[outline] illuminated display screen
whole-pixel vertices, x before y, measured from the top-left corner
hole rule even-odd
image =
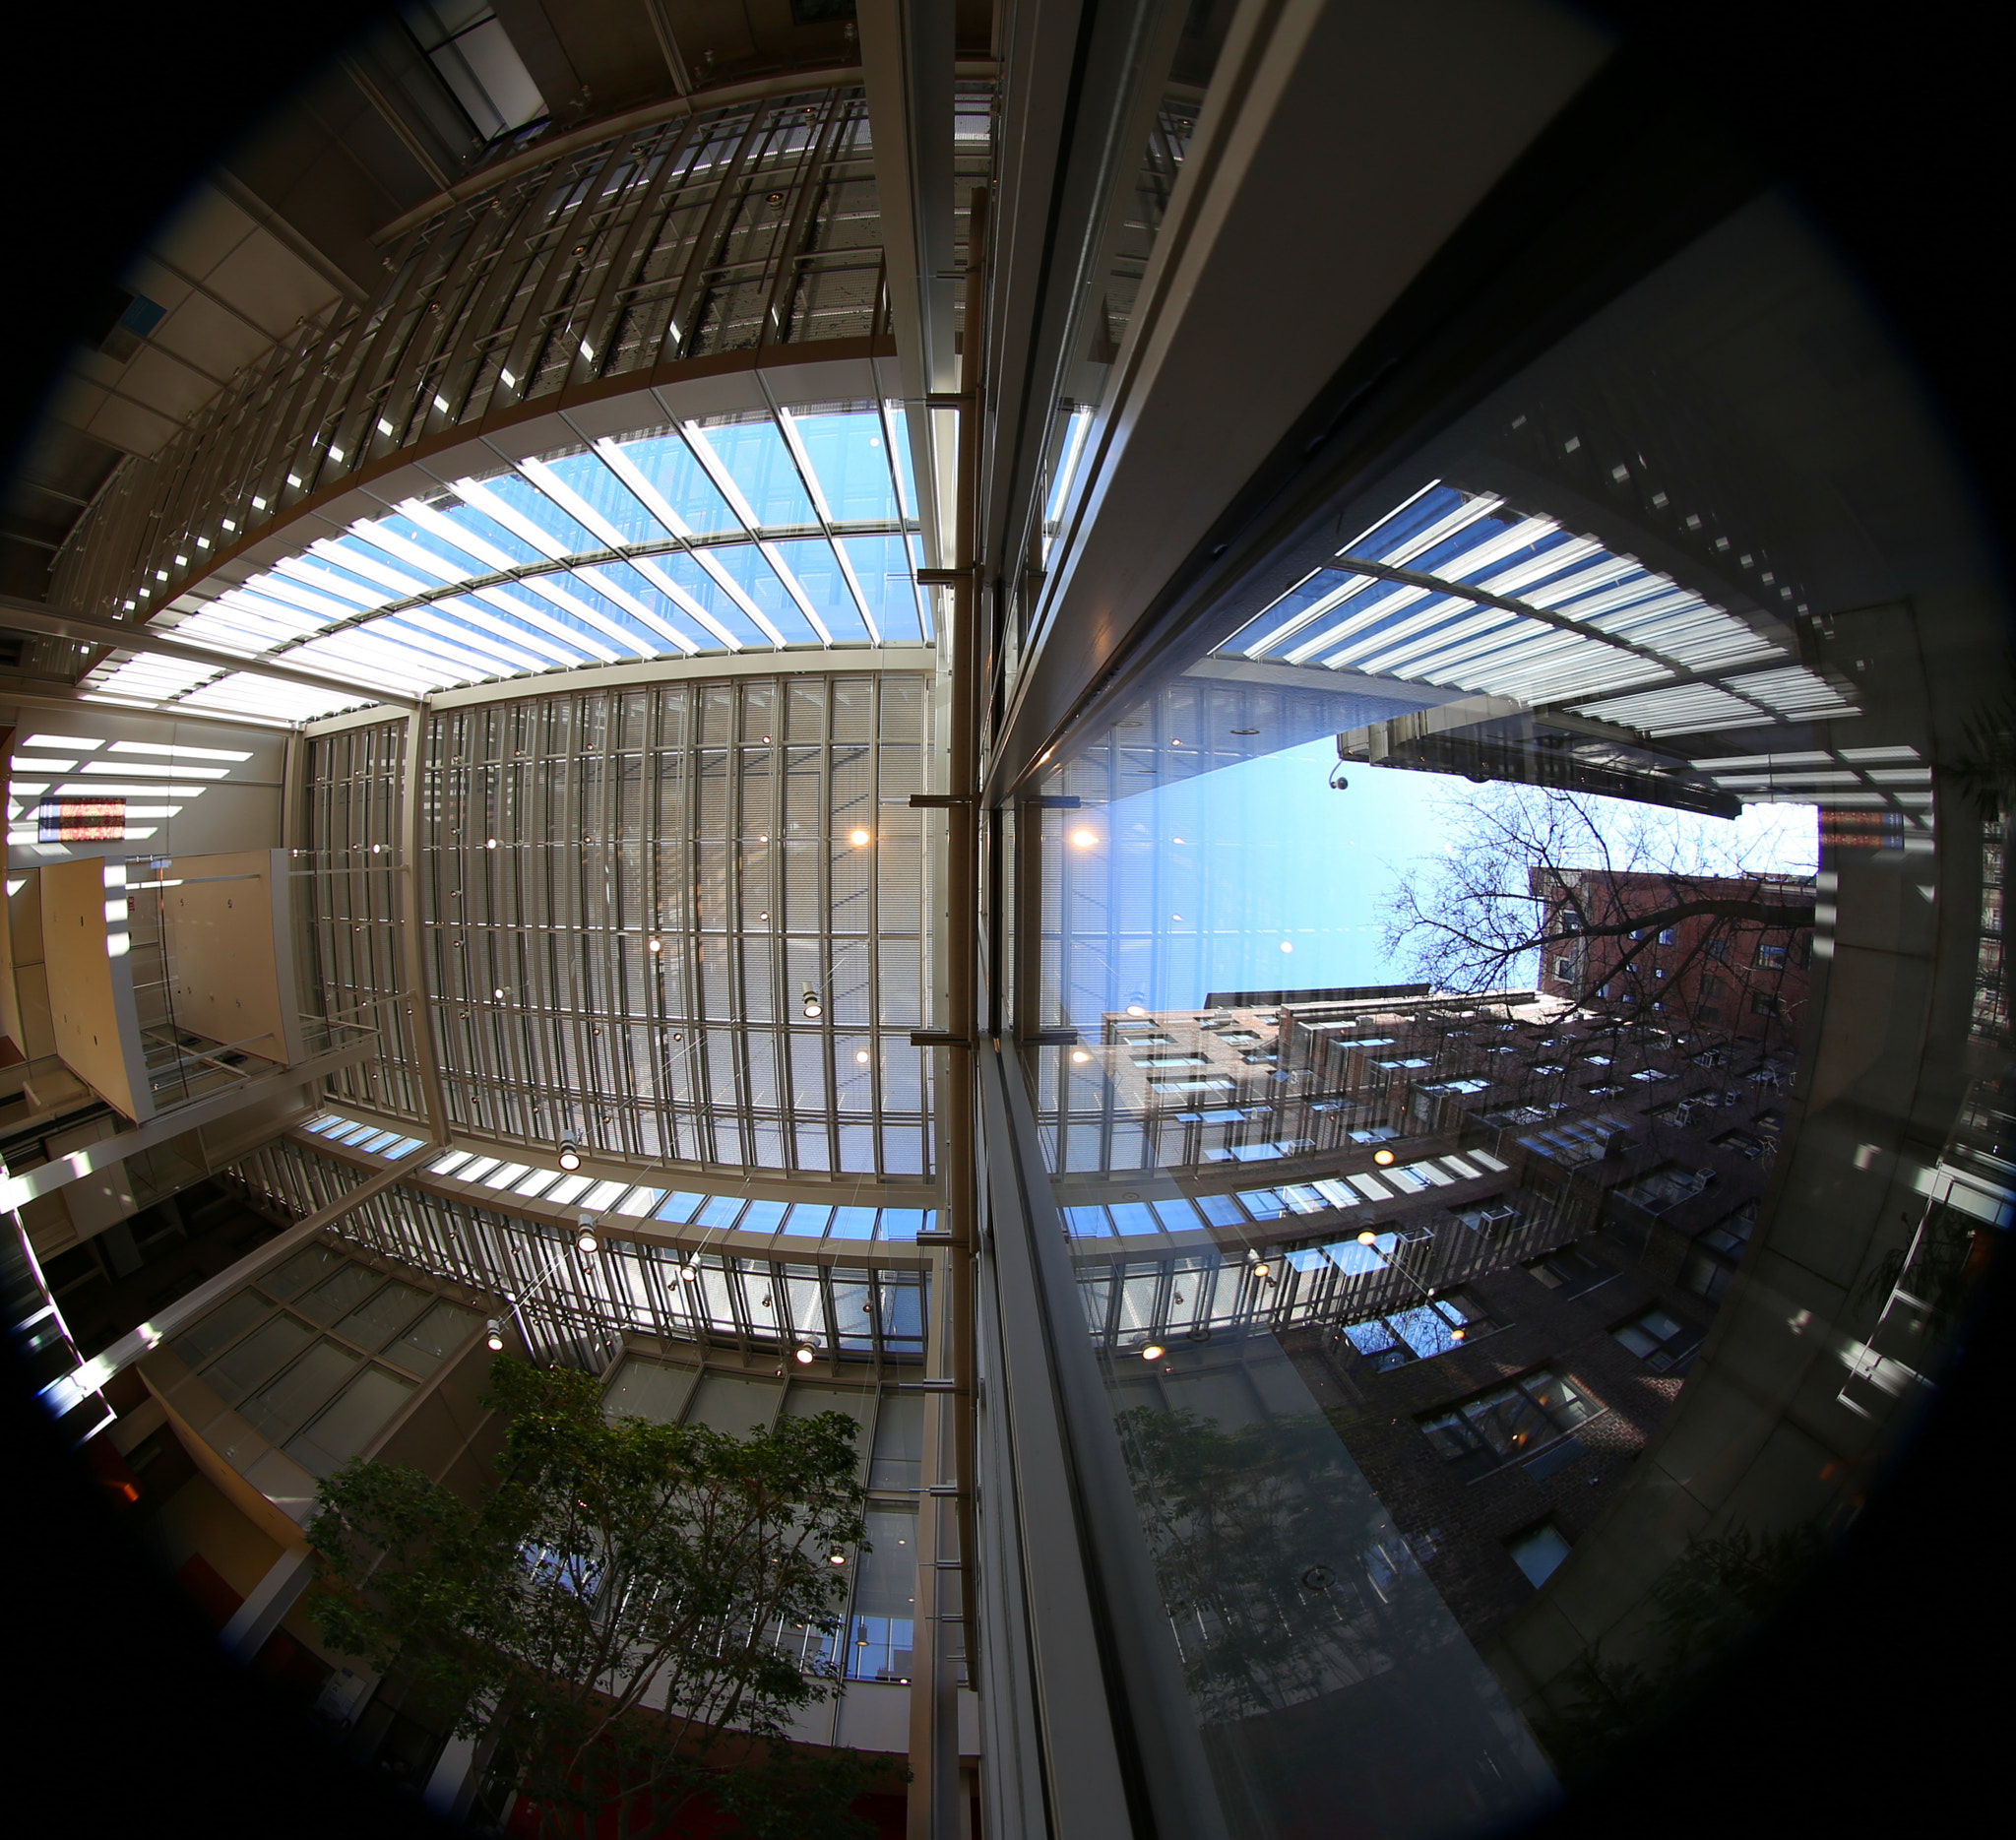
[[[38,840],[43,843],[123,841],[126,833],[126,799],[116,798],[69,798],[46,800],[37,807]]]

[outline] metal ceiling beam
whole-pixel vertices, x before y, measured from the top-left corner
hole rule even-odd
[[[955,392],[958,372],[953,317],[959,277],[954,269],[954,9],[930,0],[863,0],[856,13],[871,132],[887,286],[912,446],[919,461],[920,514],[928,559],[950,564],[969,560],[945,555],[950,522],[939,515],[950,506],[955,444],[951,429],[938,430],[924,397]]]
[[[190,1292],[165,1305],[157,1315],[121,1337],[58,1384],[65,1392],[45,1395],[53,1410],[61,1411],[128,1367],[291,1253],[392,1184],[409,1169],[441,1151],[439,1144],[427,1144],[410,1153],[322,1209],[294,1223]]]
[[[290,1086],[313,1088],[324,1077],[364,1059],[376,1047],[376,1035],[368,1035],[303,1061],[249,1077],[244,1083],[208,1098],[166,1110],[153,1119],[53,1159],[0,1182],[0,1206],[24,1208],[30,1201],[200,1127],[228,1116]]]
[[[248,728],[275,730],[274,722],[173,704],[153,707],[127,706],[44,680],[0,676],[0,704],[26,709],[44,709],[73,714],[85,712],[129,714],[146,718],[164,716],[178,723],[190,722],[232,728],[241,732]]]
[[[156,656],[222,670],[263,677],[347,697],[366,696],[396,708],[419,708],[418,700],[368,684],[261,658],[248,658],[168,638],[143,626],[130,626],[62,610],[12,596],[0,595],[0,628],[111,648],[143,656]]]

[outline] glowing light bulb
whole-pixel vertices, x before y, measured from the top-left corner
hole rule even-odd
[[[498,846],[498,840],[493,837],[486,839],[485,846],[486,850],[495,850]]]
[[[1283,941],[1280,945],[1280,950],[1284,953],[1292,953],[1293,949],[1292,943],[1288,941]]]
[[[1143,1359],[1150,1362],[1162,1359],[1166,1352],[1162,1345],[1151,1342],[1142,1348],[1140,1352]]]
[[[866,845],[870,840],[870,833],[864,828],[855,828],[850,834],[850,841],[853,846],[858,847]]]
[[[1130,1016],[1139,1017],[1147,1013],[1145,1004],[1131,1003],[1126,1006],[1125,1013]]]
[[[838,1551],[829,1554],[829,1563],[836,1566],[843,1566],[846,1562],[846,1555]]]
[[[585,1226],[577,1235],[576,1242],[578,1250],[585,1254],[591,1254],[598,1250],[599,1242],[596,1234]]]
[[[1091,1057],[1089,1051],[1081,1048],[1073,1051],[1071,1058],[1076,1064],[1084,1064],[1090,1061]]]
[[[1362,1245],[1370,1246],[1376,1243],[1377,1235],[1369,1231],[1359,1233],[1356,1241]]]
[[[870,1058],[868,1051],[863,1049],[855,1051],[854,1058],[855,1064],[864,1065],[868,1063]]]
[[[1380,1148],[1374,1152],[1373,1159],[1374,1163],[1383,1167],[1392,1165],[1395,1160],[1395,1155],[1390,1149]]]
[[[582,1159],[580,1151],[574,1140],[567,1138],[560,1143],[557,1160],[560,1170],[571,1172],[579,1169]]]
[[[1074,846],[1083,849],[1092,847],[1099,841],[1096,833],[1086,829],[1078,829],[1071,834],[1071,841]]]
[[[648,940],[648,950],[653,953],[660,953],[662,949],[662,943],[661,939],[654,937]]]
[[[493,1352],[501,1352],[504,1346],[504,1340],[499,1323],[494,1318],[487,1323],[485,1340],[487,1348]]]

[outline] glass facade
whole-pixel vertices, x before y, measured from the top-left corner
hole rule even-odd
[[[599,1377],[607,1412],[738,1434],[824,1410],[854,1419],[869,1522],[836,1625],[770,1636],[838,1685],[818,1740],[906,1757],[914,1833],[1174,1840],[1455,1839],[1517,1828],[1600,1780],[1860,1538],[1865,1508],[1939,1412],[2016,1209],[2002,897],[2011,716],[2002,585],[1972,493],[1918,377],[1794,194],[1761,175],[1715,178],[1719,129],[1670,123],[1674,172],[1638,217],[1615,200],[1645,72],[1571,20],[1459,46],[1401,10],[1272,10],[1150,0],[1084,12],[1062,56],[1053,8],[1004,18],[990,63],[917,97],[868,22],[862,69],[787,73],[517,150],[386,231],[382,291],[303,322],[88,513],[53,578],[81,612],[124,621],[65,680],[86,715],[285,726],[279,817],[303,1008],[377,1040],[246,1133],[175,1140],[279,1234],[52,1385],[81,1419],[125,1365],[210,1414],[197,1428],[280,1515],[475,1371],[487,1343]],[[29,1224],[18,1313],[32,1318],[39,1269]]]

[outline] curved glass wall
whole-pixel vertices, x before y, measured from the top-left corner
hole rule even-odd
[[[1012,816],[1022,893],[1011,940],[1031,1149],[1040,1153],[1089,1361],[1076,1448],[1127,1478],[1126,1537],[1107,1531],[1100,1577],[1161,1606],[1142,1652],[1184,1688],[1156,1715],[1206,1761],[1218,1808],[1199,1831],[1273,1833],[1310,1809],[1378,1805],[1387,1833],[1477,1831],[1588,1779],[1849,1532],[1877,1474],[1917,1425],[2016,1209],[2000,939],[2001,825],[1976,793],[2008,718],[1997,594],[1960,484],[1907,370],[1795,209],[1766,195],[1701,237],[1410,459],[1327,509],[1328,542],[1257,604],[1243,590],[1201,614],[1161,674],[1031,780]],[[1848,503],[1886,511],[1882,540]]]

